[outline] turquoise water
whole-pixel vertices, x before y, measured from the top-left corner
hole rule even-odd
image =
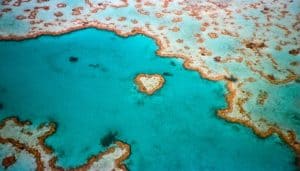
[[[58,157],[58,164],[67,167],[72,167],[82,164],[91,155],[96,154],[106,148],[101,145],[101,139],[111,133],[116,134],[116,138],[131,144],[132,154],[126,162],[129,169],[133,171],[147,170],[151,171],[178,170],[281,170],[295,170],[294,161],[294,155],[291,149],[281,142],[278,137],[273,136],[267,139],[261,139],[254,135],[251,130],[242,126],[226,122],[216,116],[216,110],[227,106],[224,97],[226,92],[224,83],[209,81],[201,78],[198,73],[183,69],[180,59],[162,58],[155,55],[156,46],[153,40],[141,35],[128,38],[121,38],[110,32],[93,29],[87,29],[60,36],[44,36],[34,39],[19,42],[7,41],[0,41],[0,101],[3,105],[0,115],[1,119],[6,117],[15,115],[23,119],[29,119],[35,124],[52,121],[57,123],[58,127],[56,133],[47,139],[46,143],[53,148]],[[137,90],[133,80],[138,73],[157,73],[162,74],[167,72],[165,86],[152,96],[144,95]],[[70,56],[77,57],[77,61],[69,62]]]

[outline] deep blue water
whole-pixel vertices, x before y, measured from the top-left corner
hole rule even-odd
[[[274,136],[266,139],[261,139],[254,135],[251,130],[240,125],[226,122],[216,116],[216,110],[226,107],[225,97],[226,91],[224,83],[209,81],[201,78],[197,72],[185,70],[182,65],[182,60],[171,58],[161,58],[154,54],[157,47],[152,39],[141,35],[127,38],[121,38],[110,32],[93,29],[86,29],[59,36],[44,36],[34,39],[17,42],[11,41],[0,41],[0,101],[3,105],[0,115],[1,119],[10,116],[17,116],[23,119],[29,119],[35,124],[52,121],[57,123],[58,127],[57,132],[47,139],[46,143],[53,148],[58,156],[58,164],[67,167],[71,167],[82,164],[89,156],[105,149],[101,144],[101,139],[110,133],[115,133],[117,138],[131,145],[132,153],[126,163],[129,169],[133,171],[198,170],[280,170],[284,171],[295,170],[293,151]],[[133,80],[138,73],[157,73],[162,74],[168,72],[165,85],[151,97],[138,92]],[[70,56],[77,57],[78,61],[69,62]]]

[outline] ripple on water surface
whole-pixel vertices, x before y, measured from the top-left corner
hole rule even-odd
[[[131,145],[132,153],[126,164],[130,170],[275,170],[294,170],[294,153],[275,136],[267,139],[261,139],[257,137],[248,129],[242,126],[223,121],[216,116],[216,110],[226,107],[224,96],[226,92],[224,84],[205,80],[199,77],[198,73],[185,70],[180,60],[160,58],[155,55],[156,46],[153,40],[141,35],[124,39],[110,32],[93,29],[86,29],[61,36],[45,36],[35,39],[18,42],[8,41],[0,41],[0,87],[1,119],[15,114],[23,119],[30,119],[35,125],[42,122],[55,121],[58,125],[57,132],[47,139],[47,144],[52,147],[58,156],[58,164],[67,167],[75,166],[81,164],[91,155],[103,150],[112,142],[117,139],[123,140]],[[134,83],[134,77],[140,73],[156,73],[164,75],[166,82],[164,86],[152,96],[147,96],[139,92]]]

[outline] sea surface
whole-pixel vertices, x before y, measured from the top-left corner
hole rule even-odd
[[[83,164],[87,158],[104,150],[114,140],[121,140],[131,145],[131,154],[125,163],[130,171],[202,170],[224,170],[233,171],[247,170],[251,171],[262,170],[283,171],[296,170],[294,163],[295,157],[293,151],[276,136],[272,136],[266,139],[259,138],[248,128],[241,125],[227,122],[217,117],[216,113],[218,109],[226,108],[225,96],[227,92],[224,82],[215,82],[204,79],[195,71],[186,70],[182,65],[183,61],[175,58],[159,57],[154,53],[158,48],[153,39],[141,35],[125,38],[120,37],[111,32],[94,29],[85,29],[58,36],[42,36],[35,39],[20,41],[0,41],[0,101],[3,105],[0,115],[0,120],[13,115],[23,120],[30,120],[35,126],[45,122],[56,122],[58,131],[46,140],[46,144],[52,148],[58,157],[58,165],[68,168]],[[139,92],[134,82],[135,76],[140,73],[150,74],[155,73],[163,75],[166,81],[165,85],[153,95],[149,96]]]

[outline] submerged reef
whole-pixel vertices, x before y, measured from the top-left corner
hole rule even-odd
[[[151,95],[161,88],[163,85],[165,81],[163,77],[161,75],[157,74],[139,74],[135,79],[135,83],[137,84],[138,88],[140,91],[149,95]]]
[[[52,135],[55,131],[55,124],[51,123],[47,124],[43,124],[37,127],[33,127],[30,122],[23,122],[16,118],[7,118],[0,123],[0,144],[4,148],[9,148],[13,155],[7,156],[2,160],[2,167],[7,168],[14,164],[18,160],[15,156],[21,153],[26,156],[26,159],[34,161],[32,164],[34,169],[39,171],[44,170],[64,170],[64,168],[56,165],[56,157],[50,148],[45,145],[45,140],[48,136]],[[76,168],[72,168],[72,170],[126,170],[126,166],[121,163],[130,155],[130,146],[120,141],[116,141],[111,145],[109,147],[106,151],[99,154],[88,159],[86,163]]]
[[[101,141],[101,145],[104,147],[106,147],[114,143],[116,143],[114,142],[118,139],[116,138],[118,134],[117,132],[108,132],[108,134],[107,134],[103,137],[102,137]]]
[[[300,25],[299,0],[291,1],[280,0],[276,1],[240,1],[236,0],[226,1],[216,0],[198,1],[178,0],[174,1],[166,0],[162,1],[150,0],[143,1],[121,0],[112,1],[86,0],[75,3],[71,2],[67,4],[57,0],[47,1],[37,1],[3,0],[0,10],[0,40],[19,40],[36,37],[45,34],[57,35],[79,29],[91,27],[113,31],[117,34],[125,37],[137,34],[143,34],[156,40],[159,47],[157,54],[161,56],[182,58],[187,69],[198,71],[206,79],[226,82],[228,92],[227,96],[228,108],[218,111],[218,116],[232,122],[240,123],[253,129],[255,133],[263,137],[267,137],[274,133],[279,135],[283,140],[293,148],[296,153],[300,155],[300,125],[292,119],[293,112],[300,116],[299,110],[300,84],[298,84],[300,71],[298,64],[299,60]]]
[[[74,63],[78,62],[79,58],[78,60],[78,57],[71,56],[70,58],[69,56],[69,62]]]

